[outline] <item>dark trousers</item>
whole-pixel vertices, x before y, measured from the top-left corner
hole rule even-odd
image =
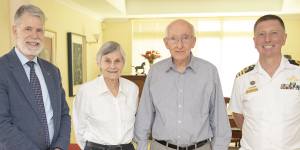
[[[104,145],[91,142],[87,141],[84,150],[134,150],[134,147],[132,143],[127,144],[113,145]]]

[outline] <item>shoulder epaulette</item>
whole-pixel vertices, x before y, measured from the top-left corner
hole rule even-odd
[[[287,60],[289,61],[289,63],[294,65],[299,66],[299,60],[298,62],[292,59]]]
[[[245,74],[253,70],[255,66],[255,64],[254,64],[252,65],[251,65],[247,67],[246,67],[239,72],[236,76],[236,78],[243,75],[244,74]]]

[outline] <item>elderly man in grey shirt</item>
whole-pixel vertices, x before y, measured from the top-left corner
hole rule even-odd
[[[231,131],[225,105],[217,70],[215,66],[208,62],[192,55],[191,50],[194,46],[196,42],[193,26],[185,20],[180,19],[172,22],[167,26],[166,35],[164,39],[165,46],[170,50],[171,57],[157,63],[151,67],[145,82],[136,118],[135,127],[135,137],[138,143],[138,150],[147,150],[147,143],[150,132],[152,133],[153,141],[151,144],[151,150],[171,150],[175,149],[180,150],[227,150],[231,137]]]

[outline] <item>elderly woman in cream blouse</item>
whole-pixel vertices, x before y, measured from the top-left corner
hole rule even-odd
[[[73,118],[76,138],[77,142],[81,149],[88,150],[108,150],[112,149],[135,150],[131,142],[133,137],[133,131],[138,99],[138,87],[132,82],[120,76],[125,63],[125,52],[117,42],[110,41],[105,43],[104,43],[97,54],[97,63],[102,73],[102,75],[93,80],[82,85],[77,93],[73,106]]]

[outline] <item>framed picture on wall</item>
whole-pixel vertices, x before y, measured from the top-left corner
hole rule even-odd
[[[46,28],[44,35],[45,36],[44,39],[44,48],[40,54],[39,53],[39,57],[44,59],[54,64],[55,64],[55,60],[56,44],[56,32],[55,32],[51,30],[47,30]]]
[[[68,68],[69,88],[69,96],[71,97],[76,95],[76,92],[80,85],[86,81],[86,55],[86,40],[85,36],[79,34],[68,32],[67,35],[68,56]]]

